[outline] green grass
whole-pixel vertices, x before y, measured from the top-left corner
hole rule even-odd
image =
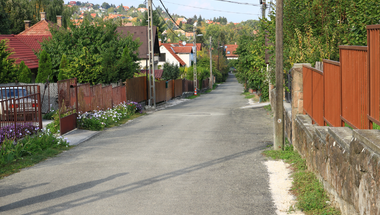
[[[241,94],[246,96],[245,97],[246,99],[250,99],[256,97],[256,95],[254,94],[250,94],[249,92],[245,92]]]
[[[308,215],[314,214],[325,215],[339,215],[340,211],[331,206],[326,203],[329,199],[326,192],[324,191],[323,186],[316,177],[315,174],[307,170],[306,161],[296,152],[290,144],[287,141],[284,151],[278,150],[267,150],[263,152],[263,154],[274,159],[281,159],[290,164],[294,171],[292,175],[293,183],[291,191],[297,198],[297,202],[296,207],[301,210]]]
[[[72,146],[67,146],[69,147],[63,146],[53,146],[51,147],[46,149],[38,153],[31,155],[22,157],[22,158],[10,163],[0,165],[0,179],[1,179],[14,173],[18,172],[22,169],[28,167],[30,167],[40,162],[49,158],[54,157],[64,151],[66,151],[74,147]]]
[[[268,111],[272,111],[270,103],[269,105],[262,107]]]

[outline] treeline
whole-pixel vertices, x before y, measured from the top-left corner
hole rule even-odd
[[[290,69],[294,63],[310,63],[314,65],[316,61],[321,61],[324,59],[329,59],[339,61],[339,45],[357,45],[362,46],[367,44],[366,25],[380,24],[380,15],[379,11],[380,5],[380,1],[376,0],[346,1],[304,0],[297,1],[285,0],[283,9],[284,15],[283,30],[284,40],[283,44],[284,52],[284,73]],[[239,55],[239,59],[236,64],[238,70],[237,75],[239,81],[245,84],[247,88],[259,88],[265,91],[269,82],[274,83],[273,72],[275,65],[275,55],[274,51],[275,43],[275,10],[269,15],[269,19],[261,19],[257,34],[239,38],[239,47],[237,51]],[[268,44],[272,44],[267,47],[271,55],[270,62],[270,72],[266,73],[265,56],[265,36],[269,39]]]
[[[73,13],[73,8],[67,7],[63,5],[63,0],[14,0],[10,1],[4,0],[0,0],[0,34],[17,34],[23,31],[25,28],[24,20],[30,20],[32,25],[40,21],[40,12],[46,12],[46,19],[55,23],[57,15],[62,15],[62,25],[67,28],[69,21],[70,23],[70,18]]]

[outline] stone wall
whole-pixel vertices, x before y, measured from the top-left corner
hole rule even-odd
[[[340,128],[316,126],[311,124],[311,118],[305,115],[297,115],[294,124],[294,131],[296,134],[293,144],[296,150],[306,159],[309,170],[313,171],[324,184],[325,190],[329,192],[334,204],[341,209],[342,213],[347,215],[362,214],[367,214],[376,215],[380,214],[380,130],[354,130],[344,127]]]

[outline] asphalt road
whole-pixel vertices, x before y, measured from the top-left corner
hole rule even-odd
[[[243,88],[231,74],[227,81],[210,93],[167,109],[138,118],[127,124],[101,132],[99,135],[54,158],[0,180],[0,214],[163,214],[167,215],[176,214],[258,214],[273,215],[275,211],[268,185],[268,173],[262,162],[266,159],[260,154],[272,140],[273,129],[272,120],[263,108],[249,109],[239,109],[247,104],[247,100],[241,95]]]

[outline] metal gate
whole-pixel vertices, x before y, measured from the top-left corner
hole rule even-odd
[[[60,134],[62,135],[76,128],[77,126],[77,115],[78,109],[77,111],[78,104],[77,79],[75,78],[71,79],[70,79],[59,81],[57,82],[58,88],[58,101],[59,107],[60,129]]]

